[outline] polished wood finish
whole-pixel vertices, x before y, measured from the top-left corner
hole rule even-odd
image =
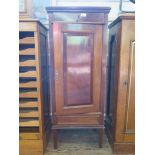
[[[61,6],[57,6],[55,7],[46,7],[46,9],[49,14],[54,13],[72,13],[70,14],[75,13],[100,13],[98,14],[102,13],[104,16],[104,14],[108,14],[111,8],[109,7],[94,7],[88,6],[90,7],[84,6],[77,7],[75,6],[68,6],[70,7],[64,6],[66,7]],[[102,20],[104,20],[103,18]]]
[[[64,93],[65,99],[64,104],[65,106],[74,105],[80,105],[91,104],[91,81],[90,74],[92,74],[91,68],[92,64],[91,63],[93,54],[91,49],[92,41],[92,35],[90,39],[89,34],[81,34],[81,36],[75,33],[70,32],[72,33],[66,32],[68,33],[64,33],[64,46],[63,44],[64,52],[64,65],[63,63],[64,68],[63,68],[65,73],[64,80],[64,89],[65,95]],[[76,56],[78,56],[76,61],[75,58]],[[71,51],[75,50],[74,51],[74,52]],[[78,85],[77,83],[78,80]]]
[[[77,24],[79,25],[71,24],[65,24],[61,25],[56,23],[53,24],[54,34],[54,50],[57,51],[54,56],[54,60],[60,60],[54,62],[55,70],[55,79],[55,86],[56,104],[55,106],[57,114],[58,115],[75,114],[82,113],[99,112],[100,100],[100,93],[101,77],[101,67],[102,45],[102,27],[99,25],[94,25],[96,26],[91,25]],[[61,54],[61,45],[59,37],[62,35],[60,34],[72,36],[73,32],[71,31],[80,31],[74,33],[74,37],[78,37],[77,40],[72,39],[77,45],[73,45],[72,50],[71,47],[64,47],[70,45],[65,45],[66,40],[63,38],[63,56]],[[87,37],[90,41],[89,46],[88,44],[86,49],[85,46],[81,47],[82,45],[78,45],[78,41],[81,41],[81,37]],[[70,73],[72,77],[67,77],[68,75],[67,65],[71,65],[73,66],[69,66],[70,72],[72,68],[72,73]],[[74,52],[72,57],[66,57],[71,50],[73,51],[74,48]],[[66,59],[73,62],[74,66],[71,64],[67,64],[70,62],[66,62]],[[83,102],[89,102],[87,103],[81,103],[81,100],[89,100]],[[90,61],[89,59],[93,60],[89,66],[87,65]],[[92,39],[92,34],[94,34],[94,42]],[[91,49],[94,49],[94,51],[90,53]],[[70,100],[66,102],[68,100],[68,96],[70,96]],[[85,97],[86,98],[82,99],[84,93]],[[67,80],[70,82],[66,81],[66,78],[71,78]],[[70,86],[68,91],[68,82]],[[69,30],[71,26],[72,30]],[[80,53],[77,51],[81,50]],[[79,72],[81,68],[81,73]],[[97,76],[99,78],[94,78]],[[83,60],[83,62],[80,61]],[[92,88],[89,87],[94,87]]]
[[[114,22],[109,25],[110,32],[109,37],[109,62],[108,66],[109,70],[108,79],[109,79],[108,86],[107,106],[106,121],[106,130],[114,153],[134,153],[135,133],[135,23],[134,18],[135,20],[134,14],[130,15],[122,15],[115,20]]]
[[[104,114],[103,115],[106,98],[106,82],[105,82],[107,74],[106,68],[107,58],[106,35],[108,14],[110,9],[111,8],[105,7],[49,7],[48,6],[47,11],[49,13],[50,41],[50,61],[51,69],[50,67],[51,77],[51,85],[52,91],[50,95],[53,99],[52,104],[53,135],[54,141],[54,148],[57,148],[58,145],[57,138],[58,133],[57,130],[66,128],[88,128],[88,129],[96,127],[99,131],[99,146],[101,147],[103,142],[102,137],[104,125],[103,126]]]
[[[20,20],[19,24],[20,28],[19,35],[19,119],[19,131],[20,131],[19,135],[20,141],[19,140],[20,146],[20,155],[43,155],[46,146],[50,131],[50,127],[51,121],[50,122],[49,103],[49,99],[48,97],[49,89],[48,85],[49,81],[48,70],[47,35],[47,29],[39,21],[35,20],[29,20],[23,19],[25,20]]]

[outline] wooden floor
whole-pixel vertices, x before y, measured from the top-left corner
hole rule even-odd
[[[59,139],[58,148],[59,149],[55,150],[53,148],[52,138],[50,136],[50,140],[47,147],[45,155],[113,155],[109,144],[107,139],[105,135],[103,137],[104,139],[104,143],[103,148],[99,148],[98,145],[98,135],[96,130],[63,130],[59,131]]]

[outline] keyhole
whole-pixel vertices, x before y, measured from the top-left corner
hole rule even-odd
[[[126,86],[128,85],[128,81],[126,80],[122,83]]]

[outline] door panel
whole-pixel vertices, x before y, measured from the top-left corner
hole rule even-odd
[[[55,76],[55,88],[56,114],[58,115],[69,114],[73,114],[93,112],[100,112],[100,100],[101,78],[101,70],[102,48],[102,25],[76,24],[67,24],[63,23],[62,25],[59,23],[53,23],[54,33],[54,54]]]
[[[84,34],[74,33],[64,33],[63,40],[64,40],[63,45],[63,51],[64,57],[63,61],[64,69],[64,100],[65,98],[64,104],[65,106],[74,105],[85,105],[90,104],[92,103],[91,96],[92,91],[91,87],[92,67],[92,54],[93,48],[92,50],[91,46],[93,43],[93,36],[94,35],[82,33]]]

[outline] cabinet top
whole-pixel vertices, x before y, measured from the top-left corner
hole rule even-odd
[[[87,7],[77,6],[79,7],[71,6],[67,6],[63,7],[46,7],[46,9],[48,13],[59,12],[63,12],[78,13],[109,13],[111,8],[109,7]]]
[[[34,26],[37,23],[39,26],[43,27],[44,29],[48,30],[46,26],[42,24],[38,19],[24,18],[23,19],[19,19],[19,23],[31,24],[32,25],[31,23],[33,23]],[[28,26],[28,28],[30,28],[31,29],[31,26]],[[32,26],[33,27],[33,26]],[[23,28],[22,29],[23,29]],[[33,28],[32,29],[33,29]]]
[[[103,24],[107,23],[107,18],[108,14],[110,11],[110,7],[47,7],[46,9],[49,15],[50,22],[64,22],[81,23],[90,23]]]
[[[110,28],[117,24],[118,23],[123,20],[135,20],[135,14],[133,13],[126,13],[124,14],[120,14],[111,24],[110,23],[108,27]]]

